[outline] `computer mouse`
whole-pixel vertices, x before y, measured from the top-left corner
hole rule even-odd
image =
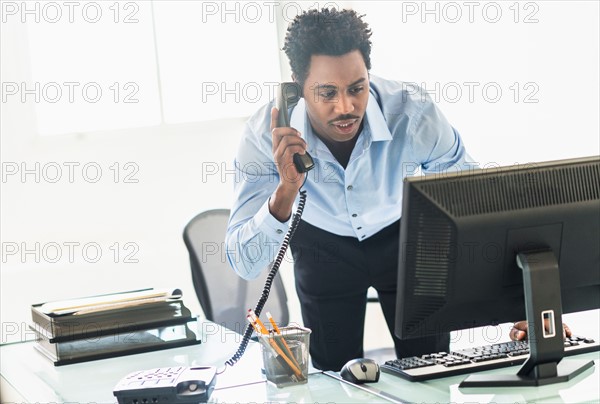
[[[378,363],[371,359],[364,358],[352,359],[344,365],[340,371],[340,375],[343,379],[352,383],[359,384],[373,382],[378,382],[380,375],[380,369]]]

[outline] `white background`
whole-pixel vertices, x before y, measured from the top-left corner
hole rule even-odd
[[[242,84],[289,80],[288,65],[276,66],[283,35],[261,30],[255,35],[239,28],[250,14],[220,14],[221,2],[204,2],[218,10],[209,16],[215,30],[200,35],[203,15],[192,15],[178,3],[157,5],[155,18],[165,32],[175,32],[185,23],[191,27],[184,37],[160,37],[156,43],[164,59],[162,95],[181,107],[160,106],[159,90],[138,93],[139,104],[131,106],[82,103],[82,112],[62,114],[43,101],[3,94],[1,133],[2,184],[1,211],[3,255],[0,286],[2,343],[24,338],[30,303],[144,287],[178,287],[184,290],[186,303],[198,311],[189,273],[188,256],[180,236],[187,221],[203,210],[231,206],[233,177],[229,171],[246,116],[260,104],[223,106],[218,96],[202,102],[197,83],[221,81],[225,71],[229,80]],[[327,4],[348,5],[363,13],[373,29],[372,73],[425,86],[462,136],[472,157],[483,165],[507,165],[599,154],[599,3],[595,1],[477,2],[295,2],[301,8]],[[140,7],[140,24],[126,29],[115,24],[115,34],[95,43],[76,40],[92,29],[85,20],[65,26],[66,34],[60,42],[47,40],[44,63],[37,63],[30,51],[34,33],[44,38],[45,21],[23,23],[23,16],[2,14],[1,63],[2,82],[67,81],[137,80],[141,84],[158,82],[152,38],[147,38],[147,9]],[[272,9],[276,20],[284,23],[294,9],[281,1],[273,7],[255,3],[265,14]],[[75,57],[93,62],[94,69],[71,69],[69,74],[55,61]],[[39,162],[40,182],[33,175],[8,175],[6,168],[34,169]],[[100,167],[103,175],[93,183],[79,171],[87,164],[90,170]],[[590,330],[598,332],[597,311],[573,321],[582,324],[593,320]],[[84,245],[100,246],[103,254],[96,264],[88,262],[95,250],[81,251]],[[287,289],[293,311],[292,320],[300,321],[292,286]],[[57,164],[65,170],[61,181],[50,182]],[[367,338],[373,341],[383,326],[375,322]],[[44,128],[67,128],[63,134],[43,134]],[[68,163],[77,168],[72,182],[66,180]],[[42,256],[21,253],[23,248],[35,249],[37,242]],[[61,246],[63,258],[50,263],[56,252],[55,244]],[[16,255],[5,254],[6,248],[17,245],[21,250]],[[291,282],[289,263],[282,273],[289,286]],[[69,261],[67,245],[75,245],[73,262]],[[94,121],[97,129],[80,126]],[[222,118],[233,110],[238,117]],[[248,71],[256,71],[257,79],[248,76]],[[94,58],[104,49],[100,62]],[[210,68],[198,74],[204,64]]]

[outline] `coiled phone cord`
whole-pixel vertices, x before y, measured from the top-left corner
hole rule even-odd
[[[283,241],[277,256],[266,279],[262,294],[254,310],[256,316],[259,316],[268,298],[272,285],[274,279],[284,258],[286,252],[293,235],[299,224],[306,202],[306,191],[301,189],[299,200],[298,207],[294,215],[290,226]],[[243,338],[237,351],[229,360],[225,362],[225,365],[232,366],[240,360],[246,349],[253,331],[253,329],[249,323],[246,327]],[[224,368],[219,374],[225,372]]]

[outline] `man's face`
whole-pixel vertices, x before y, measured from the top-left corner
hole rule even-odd
[[[368,72],[361,54],[357,49],[341,56],[312,55],[309,73],[304,85],[303,92],[306,104],[307,112],[312,127],[320,137],[333,141],[342,142],[350,140],[356,136],[363,120],[369,96],[369,83]]]

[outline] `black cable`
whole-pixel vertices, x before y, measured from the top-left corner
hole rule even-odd
[[[273,263],[265,283],[262,294],[258,301],[254,311],[257,317],[259,316],[267,300],[275,277],[283,260],[291,239],[299,224],[306,202],[306,191],[302,190],[300,193],[300,197],[297,209],[293,217],[292,221],[280,248],[279,252]],[[237,351],[225,364],[226,365],[232,366],[240,360],[246,349],[253,331],[253,329],[249,323],[246,327],[243,338]],[[219,373],[224,372],[224,370]]]

